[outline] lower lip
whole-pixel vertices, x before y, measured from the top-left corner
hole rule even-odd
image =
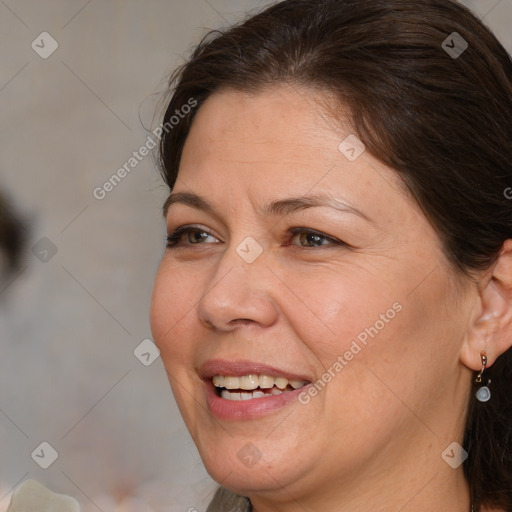
[[[291,391],[284,392],[278,395],[273,395],[247,400],[237,400],[239,401],[225,399],[217,395],[212,382],[205,382],[208,406],[211,413],[214,417],[224,420],[249,420],[259,418],[265,416],[274,412],[297,400],[299,395],[305,390],[307,386]]]

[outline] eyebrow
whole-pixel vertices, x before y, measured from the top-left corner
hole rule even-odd
[[[373,221],[363,212],[352,206],[325,195],[312,195],[310,196],[293,197],[284,199],[276,200],[264,206],[262,210],[264,214],[270,216],[287,215],[301,211],[313,207],[330,207],[342,212],[354,214],[373,224]],[[207,212],[215,216],[216,214],[215,209],[208,200],[194,193],[186,192],[178,192],[170,195],[164,204],[163,211],[165,217],[172,204],[181,204]]]

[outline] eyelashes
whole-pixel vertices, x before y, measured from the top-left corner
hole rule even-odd
[[[313,229],[302,227],[295,227],[288,230],[288,236],[284,244],[286,246],[295,246],[307,249],[314,248],[338,246],[350,247],[349,244]],[[166,237],[168,249],[181,248],[190,248],[195,245],[210,245],[204,241],[211,237],[216,240],[215,236],[203,228],[188,225],[179,227],[172,233]],[[311,245],[297,245],[290,242],[297,238],[302,242]],[[216,243],[223,243],[217,241]]]
[[[182,238],[186,235],[194,234],[207,235],[206,237],[202,236],[190,243],[190,236],[188,236],[189,241],[189,245],[199,245],[201,240],[208,238],[208,236],[214,236],[207,231],[201,228],[189,226],[183,226],[178,228],[171,234],[166,237],[167,243],[168,248],[179,246],[188,245],[182,243]]]
[[[306,240],[313,244],[318,243],[319,240],[323,240],[328,242],[327,244],[321,243],[319,245],[301,246],[299,247],[309,248],[313,248],[327,246],[343,246],[348,247],[348,244],[319,231],[313,230],[309,228],[299,227],[289,229],[288,233],[293,235],[292,239],[299,235],[299,239],[302,234],[307,236],[301,240]],[[292,244],[285,244],[288,245],[294,245]]]

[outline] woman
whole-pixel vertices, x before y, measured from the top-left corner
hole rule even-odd
[[[172,95],[162,124],[161,157],[163,176],[172,193],[164,206],[169,242],[155,281],[151,312],[152,329],[179,407],[208,472],[221,486],[208,510],[299,511],[512,511],[512,502],[512,218],[512,65],[506,51],[484,25],[464,7],[447,0],[286,0],[226,31],[209,34],[170,81]]]

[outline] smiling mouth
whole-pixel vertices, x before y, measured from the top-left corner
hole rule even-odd
[[[304,380],[289,380],[283,377],[275,377],[264,375],[249,374],[242,376],[233,376],[215,375],[212,380],[217,396],[229,400],[236,401],[249,400],[278,395],[299,389],[310,383]]]

